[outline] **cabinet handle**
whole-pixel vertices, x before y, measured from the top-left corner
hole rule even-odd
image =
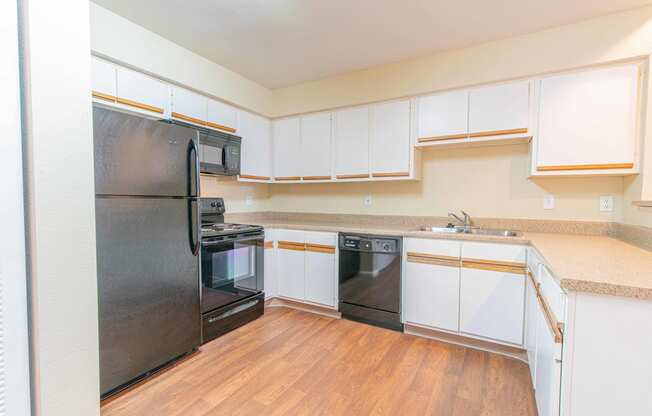
[[[554,338],[554,343],[561,344],[563,341],[563,334],[561,328],[563,327],[561,323],[557,321],[557,320],[544,297],[538,287],[537,289],[537,298],[543,312],[550,331]]]
[[[367,178],[370,176],[367,174],[346,174],[342,175],[336,175],[336,179],[354,179],[363,178]]]
[[[284,177],[275,177],[274,179],[277,181],[284,181],[299,180],[302,178],[298,176],[286,176]]]
[[[116,102],[116,97],[112,95],[103,93],[96,91],[92,91],[92,97],[99,99],[106,100],[104,101]]]
[[[471,133],[469,135],[470,138],[483,137],[494,136],[514,134],[527,133],[529,129],[525,128],[517,128],[515,129],[497,130],[491,131],[487,131]]]
[[[409,172],[388,172],[384,173],[383,172],[379,173],[372,173],[371,177],[407,177],[409,176]]]
[[[175,118],[192,123],[201,125],[205,126],[206,122],[202,120],[179,113],[175,112],[172,112],[171,115],[174,119]]]
[[[303,176],[302,179],[305,180],[330,180],[331,178],[331,176],[327,176],[323,175],[325,176]]]
[[[163,114],[165,109],[158,107],[154,106],[123,98],[117,97],[115,102],[125,105],[145,110],[151,111],[156,113]]]
[[[412,263],[416,263],[432,265],[436,265],[450,267],[454,267],[458,268],[461,266],[461,262],[459,258],[448,256],[443,256],[433,255],[421,253],[411,252],[407,252],[407,261]]]
[[[466,268],[509,273],[524,275],[526,271],[525,264],[521,263],[501,261],[464,258],[462,260],[462,267]]]
[[[460,139],[464,139],[468,138],[468,133],[463,133],[461,134],[456,134],[439,136],[425,137],[421,137],[416,140],[420,143],[431,142],[449,140]]]
[[[316,244],[312,244],[308,243],[306,244],[305,245],[305,250],[311,252],[323,253],[330,254],[334,254],[335,252],[335,246]]]
[[[207,121],[203,123],[208,127],[225,131],[232,133],[236,133],[236,129],[234,128],[223,125],[208,121]]]
[[[585,170],[591,170],[614,169],[629,169],[633,168],[634,164],[632,163],[615,163],[611,164],[595,164],[573,165],[559,165],[537,166],[537,171],[562,171]]]
[[[307,246],[303,243],[292,242],[286,241],[278,241],[277,247],[280,249],[290,250],[297,251],[305,251]]]
[[[251,175],[243,174],[242,174],[241,173],[240,178],[246,179],[261,180],[270,180],[270,177],[264,176]]]

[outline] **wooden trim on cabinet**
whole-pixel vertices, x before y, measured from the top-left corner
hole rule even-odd
[[[264,244],[264,249],[270,249],[274,247],[274,245],[273,241],[265,241]]]
[[[464,139],[469,137],[468,133],[464,133],[460,134],[456,134],[440,136],[425,137],[421,137],[417,139],[418,143],[432,142],[437,141],[451,140],[458,139]]]
[[[342,175],[336,175],[336,179],[352,179],[365,178],[369,178],[369,175],[367,174],[346,174]]]
[[[534,275],[529,268],[527,268],[526,273],[528,277],[532,283],[537,293],[540,287],[540,283],[536,282]]]
[[[335,252],[335,246],[316,244],[306,243],[305,246],[305,250],[311,252],[323,253],[328,254],[334,254]]]
[[[537,287],[537,298],[541,307],[543,310],[546,321],[548,325],[549,329],[554,337],[554,342],[558,344],[563,343],[563,333],[561,330],[562,324],[557,320],[555,316],[540,290]]]
[[[277,246],[280,249],[290,250],[297,251],[305,251],[307,246],[303,243],[292,242],[286,241],[278,241]]]
[[[270,180],[270,177],[265,176],[251,175],[243,174],[239,174],[240,178],[246,179],[259,180]]]
[[[331,176],[303,176],[302,179],[305,180],[330,180],[331,178]]]
[[[274,179],[277,181],[284,181],[299,180],[302,178],[298,176],[286,176],[284,177],[275,177]]]
[[[642,200],[640,201],[634,201],[631,203],[635,206],[642,207],[652,207],[652,200]]]
[[[461,262],[459,258],[450,256],[432,255],[423,253],[411,252],[407,252],[407,261],[413,263],[418,263],[423,264],[444,266],[451,267],[455,267],[459,268],[461,266]]]
[[[116,102],[117,98],[114,96],[109,94],[103,93],[93,90],[92,93],[92,97],[95,98],[103,100],[112,102]]]
[[[507,135],[514,134],[527,133],[529,128],[517,128],[515,129],[508,129],[502,130],[486,131],[471,133],[469,135],[470,138],[485,137],[492,136]]]
[[[176,112],[172,112],[171,115],[174,118],[178,119],[192,123],[197,124],[204,126],[206,125],[206,122],[202,120]]]
[[[573,165],[559,165],[537,166],[537,171],[563,171],[586,170],[592,170],[615,169],[630,169],[634,167],[634,163],[613,163],[611,164],[595,164]]]
[[[381,172],[379,173],[372,173],[371,176],[374,177],[406,177],[410,175],[409,172]]]
[[[225,131],[232,133],[236,133],[236,129],[234,128],[223,125],[208,121],[204,122],[207,127],[209,127]]]
[[[482,270],[493,271],[517,274],[523,275],[526,271],[526,267],[524,263],[519,263],[503,261],[463,258],[461,261],[463,268],[468,268]]]
[[[156,113],[163,114],[165,109],[158,107],[154,106],[123,98],[117,97],[115,102],[125,105],[145,110],[151,111]]]

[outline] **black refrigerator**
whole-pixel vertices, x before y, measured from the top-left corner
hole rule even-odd
[[[199,270],[200,225],[198,195],[199,179],[197,144],[198,132],[192,128],[131,115],[95,106],[93,112],[96,208],[96,224],[99,312],[99,329],[101,397],[107,397],[168,363],[196,349],[200,345],[201,334]]]

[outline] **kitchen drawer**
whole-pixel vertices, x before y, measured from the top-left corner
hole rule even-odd
[[[525,264],[526,254],[526,247],[524,246],[501,244],[482,243],[470,242],[464,242],[462,245],[462,258],[464,259],[487,260],[510,263]]]
[[[457,241],[447,240],[421,239],[413,238],[409,238],[406,243],[407,253],[424,254],[444,257],[459,258],[461,250],[461,242]]]
[[[542,265],[540,268],[540,290],[543,297],[548,304],[558,322],[564,322],[565,317],[566,295],[546,266]]]
[[[210,341],[247,323],[256,319],[264,314],[264,294],[261,293],[257,295],[237,302],[207,313],[202,316],[202,344]]]
[[[306,244],[312,244],[330,246],[334,247],[336,244],[337,236],[335,233],[306,231],[305,234],[305,240]]]

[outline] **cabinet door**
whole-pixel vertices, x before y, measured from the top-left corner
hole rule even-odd
[[[406,322],[457,332],[459,328],[459,306],[460,268],[442,265],[426,264],[411,261],[408,256],[405,279],[405,316]]]
[[[300,126],[300,120],[297,116],[273,121],[273,137],[274,159],[274,176],[277,181],[288,180],[299,180],[301,175],[301,149]]]
[[[335,270],[336,234],[319,232],[305,232],[306,250],[306,270],[305,275],[306,283],[306,300],[311,302],[320,304],[331,307],[335,307],[335,289],[337,278]]]
[[[272,298],[277,296],[277,292],[276,269],[276,260],[274,244],[275,238],[275,230],[265,229],[264,258],[264,284],[265,298],[267,299]]]
[[[238,134],[242,136],[241,162],[241,171],[240,178],[268,181],[271,176],[271,161],[272,157],[271,134],[271,121],[265,118],[248,112],[241,112],[240,117],[241,127]]]
[[[94,57],[92,59],[92,94],[93,98],[101,102],[116,102],[116,76],[117,71],[115,65]]]
[[[522,81],[518,82],[484,87],[470,90],[469,103],[469,137],[501,136],[527,133],[529,125],[529,81]]]
[[[469,94],[467,90],[460,90],[443,93],[418,98],[418,139],[419,143],[434,142],[443,140],[460,139],[466,139],[468,135],[468,104]]]
[[[369,175],[369,125],[370,123],[368,106],[339,111],[334,114],[335,120],[336,175],[337,179],[367,178]]]
[[[628,65],[554,76],[540,80],[539,119],[536,165],[536,171],[558,171],[614,169],[630,169],[635,165],[635,140],[638,86],[638,66]]]
[[[239,126],[239,112],[237,108],[213,99],[207,99],[207,108],[206,125],[207,127],[232,133],[237,133]]]
[[[526,281],[526,320],[525,324],[526,328],[525,337],[525,344],[532,381],[533,386],[535,386],[536,378],[537,339],[538,319],[538,306],[537,293],[532,279],[528,278]]]
[[[206,120],[206,111],[207,99],[206,97],[188,90],[174,86],[172,89],[172,118],[199,125],[205,126]]]
[[[524,275],[519,274],[469,268],[461,268],[460,314],[460,331],[472,335],[480,336],[521,346],[523,342],[523,320],[524,312],[525,280]]]
[[[535,394],[538,411],[538,416],[558,416],[560,412],[561,378],[561,344],[555,343],[554,337],[548,326],[543,309],[539,306],[537,314],[537,330],[538,334],[537,341],[537,366],[535,388]]]
[[[278,292],[280,296],[300,301],[305,300],[305,239],[303,231],[281,230],[276,230],[275,234],[277,243],[276,254],[276,261],[277,263],[276,274],[278,282]]]
[[[301,143],[302,149],[301,154],[303,166],[302,175],[304,180],[309,180],[330,179],[332,162],[331,153],[332,142],[331,137],[331,121],[332,117],[331,113],[321,113],[301,117]]]
[[[401,177],[410,176],[410,100],[401,101],[379,104],[372,107],[371,151],[371,172],[373,177]]]
[[[155,79],[141,73],[133,71],[123,68],[117,67],[117,79],[116,90],[118,103],[124,105],[126,109],[134,110],[148,114],[166,115],[168,112],[170,97],[169,86]]]

